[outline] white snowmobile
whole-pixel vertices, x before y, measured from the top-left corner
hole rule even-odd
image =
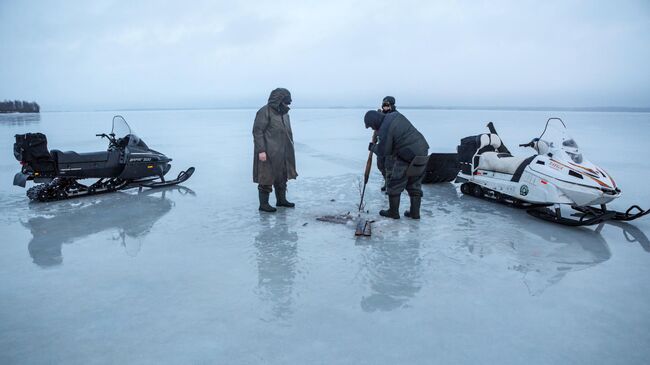
[[[524,208],[533,216],[552,222],[572,226],[592,225],[607,220],[629,221],[642,217],[650,212],[635,205],[623,212],[608,210],[606,204],[620,196],[621,192],[614,180],[605,170],[583,158],[577,143],[568,133],[564,122],[559,118],[549,118],[540,137],[519,146],[532,148],[538,153],[529,157],[518,157],[512,156],[499,137],[492,123],[488,124],[489,133],[463,138],[458,148],[458,156],[462,170],[457,174],[456,183],[462,183],[461,192],[475,197],[492,199],[502,203]],[[574,211],[571,218],[562,216],[560,205],[570,206]]]

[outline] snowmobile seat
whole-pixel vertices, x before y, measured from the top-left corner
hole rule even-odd
[[[530,158],[526,157],[516,157],[509,154],[494,152],[484,152],[480,158],[478,168],[480,169],[514,175],[521,164]]]
[[[461,171],[465,174],[472,174],[472,167],[492,171],[514,174],[517,168],[521,164],[522,159],[514,157],[509,153],[507,148],[503,144],[500,137],[495,133],[486,133],[478,135],[463,138],[458,148],[458,154]]]
[[[500,138],[497,134],[488,133],[480,135],[480,140],[479,153],[488,152],[492,152],[497,151],[502,146],[502,142]]]
[[[64,152],[57,150],[52,150],[51,153],[55,159],[59,164],[91,163],[92,162],[104,162],[108,161],[109,157],[109,151],[83,153],[77,153],[73,151],[68,151]]]
[[[481,134],[480,139],[479,158],[478,169],[491,171],[514,175],[522,164],[530,162],[528,157],[517,157],[513,156],[509,153],[498,152],[503,145],[500,137],[496,134],[489,133],[491,134]]]

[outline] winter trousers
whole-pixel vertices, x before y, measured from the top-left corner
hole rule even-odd
[[[258,189],[259,191],[269,193],[273,192],[273,188],[274,186],[276,190],[282,191],[286,191],[287,187],[287,181],[284,181],[280,182],[276,182],[275,181],[273,185],[264,185],[260,184],[258,185]]]
[[[406,189],[410,197],[411,196],[416,196],[420,197],[424,195],[421,188],[422,181],[426,171],[423,171],[422,175],[409,177],[406,174],[410,164],[402,159],[389,157],[387,159],[386,170],[387,174],[386,178],[388,182],[387,185],[387,195],[399,195]]]

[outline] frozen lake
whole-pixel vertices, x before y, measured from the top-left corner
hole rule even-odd
[[[291,110],[299,178],[290,182],[288,196],[298,207],[273,214],[259,214],[256,185],[252,183],[252,126],[255,110],[147,111],[72,113],[43,113],[38,117],[0,115],[0,364],[174,363],[287,364],[460,364],[646,364],[650,353],[650,216],[629,224],[608,224],[586,228],[567,228],[536,220],[523,211],[463,196],[452,183],[424,186],[422,221],[379,219],[377,212],[388,204],[379,190],[381,177],[374,169],[367,193],[367,208],[378,217],[371,238],[354,239],[354,227],[317,222],[316,216],[354,211],[359,197],[357,187],[364,169],[370,132],[362,127],[364,110]],[[107,148],[94,133],[109,132],[112,114],[123,114],[137,134],[152,148],[174,158],[171,175],[192,165],[198,170],[184,187],[139,193],[135,190],[60,202],[30,204],[23,189],[10,185],[19,165],[12,153],[14,134],[40,131],[47,135],[50,149],[88,152]],[[587,158],[612,174],[624,195],[610,206],[621,210],[635,203],[650,208],[649,113],[402,110],[429,141],[431,152],[454,152],[460,138],[484,132],[487,121],[493,121],[507,146],[517,155],[529,152],[515,146],[539,135],[548,116],[562,117]],[[408,206],[406,195],[401,210]]]

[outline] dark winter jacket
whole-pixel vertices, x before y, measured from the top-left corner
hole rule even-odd
[[[253,182],[264,185],[271,185],[275,182],[285,182],[289,179],[297,178],[293,137],[288,113],[289,109],[282,102],[290,102],[291,98],[289,91],[285,89],[274,89],[269,97],[268,104],[259,109],[256,115],[253,128],[254,148]],[[258,154],[266,151],[267,161],[259,161]]]
[[[377,142],[372,149],[378,156],[383,157],[391,156],[402,159],[407,162],[411,162],[415,156],[427,156],[429,146],[422,134],[411,124],[409,120],[400,113],[396,111],[384,115],[380,113],[376,113],[382,117],[379,126]],[[370,122],[376,126],[378,124],[371,118]]]

